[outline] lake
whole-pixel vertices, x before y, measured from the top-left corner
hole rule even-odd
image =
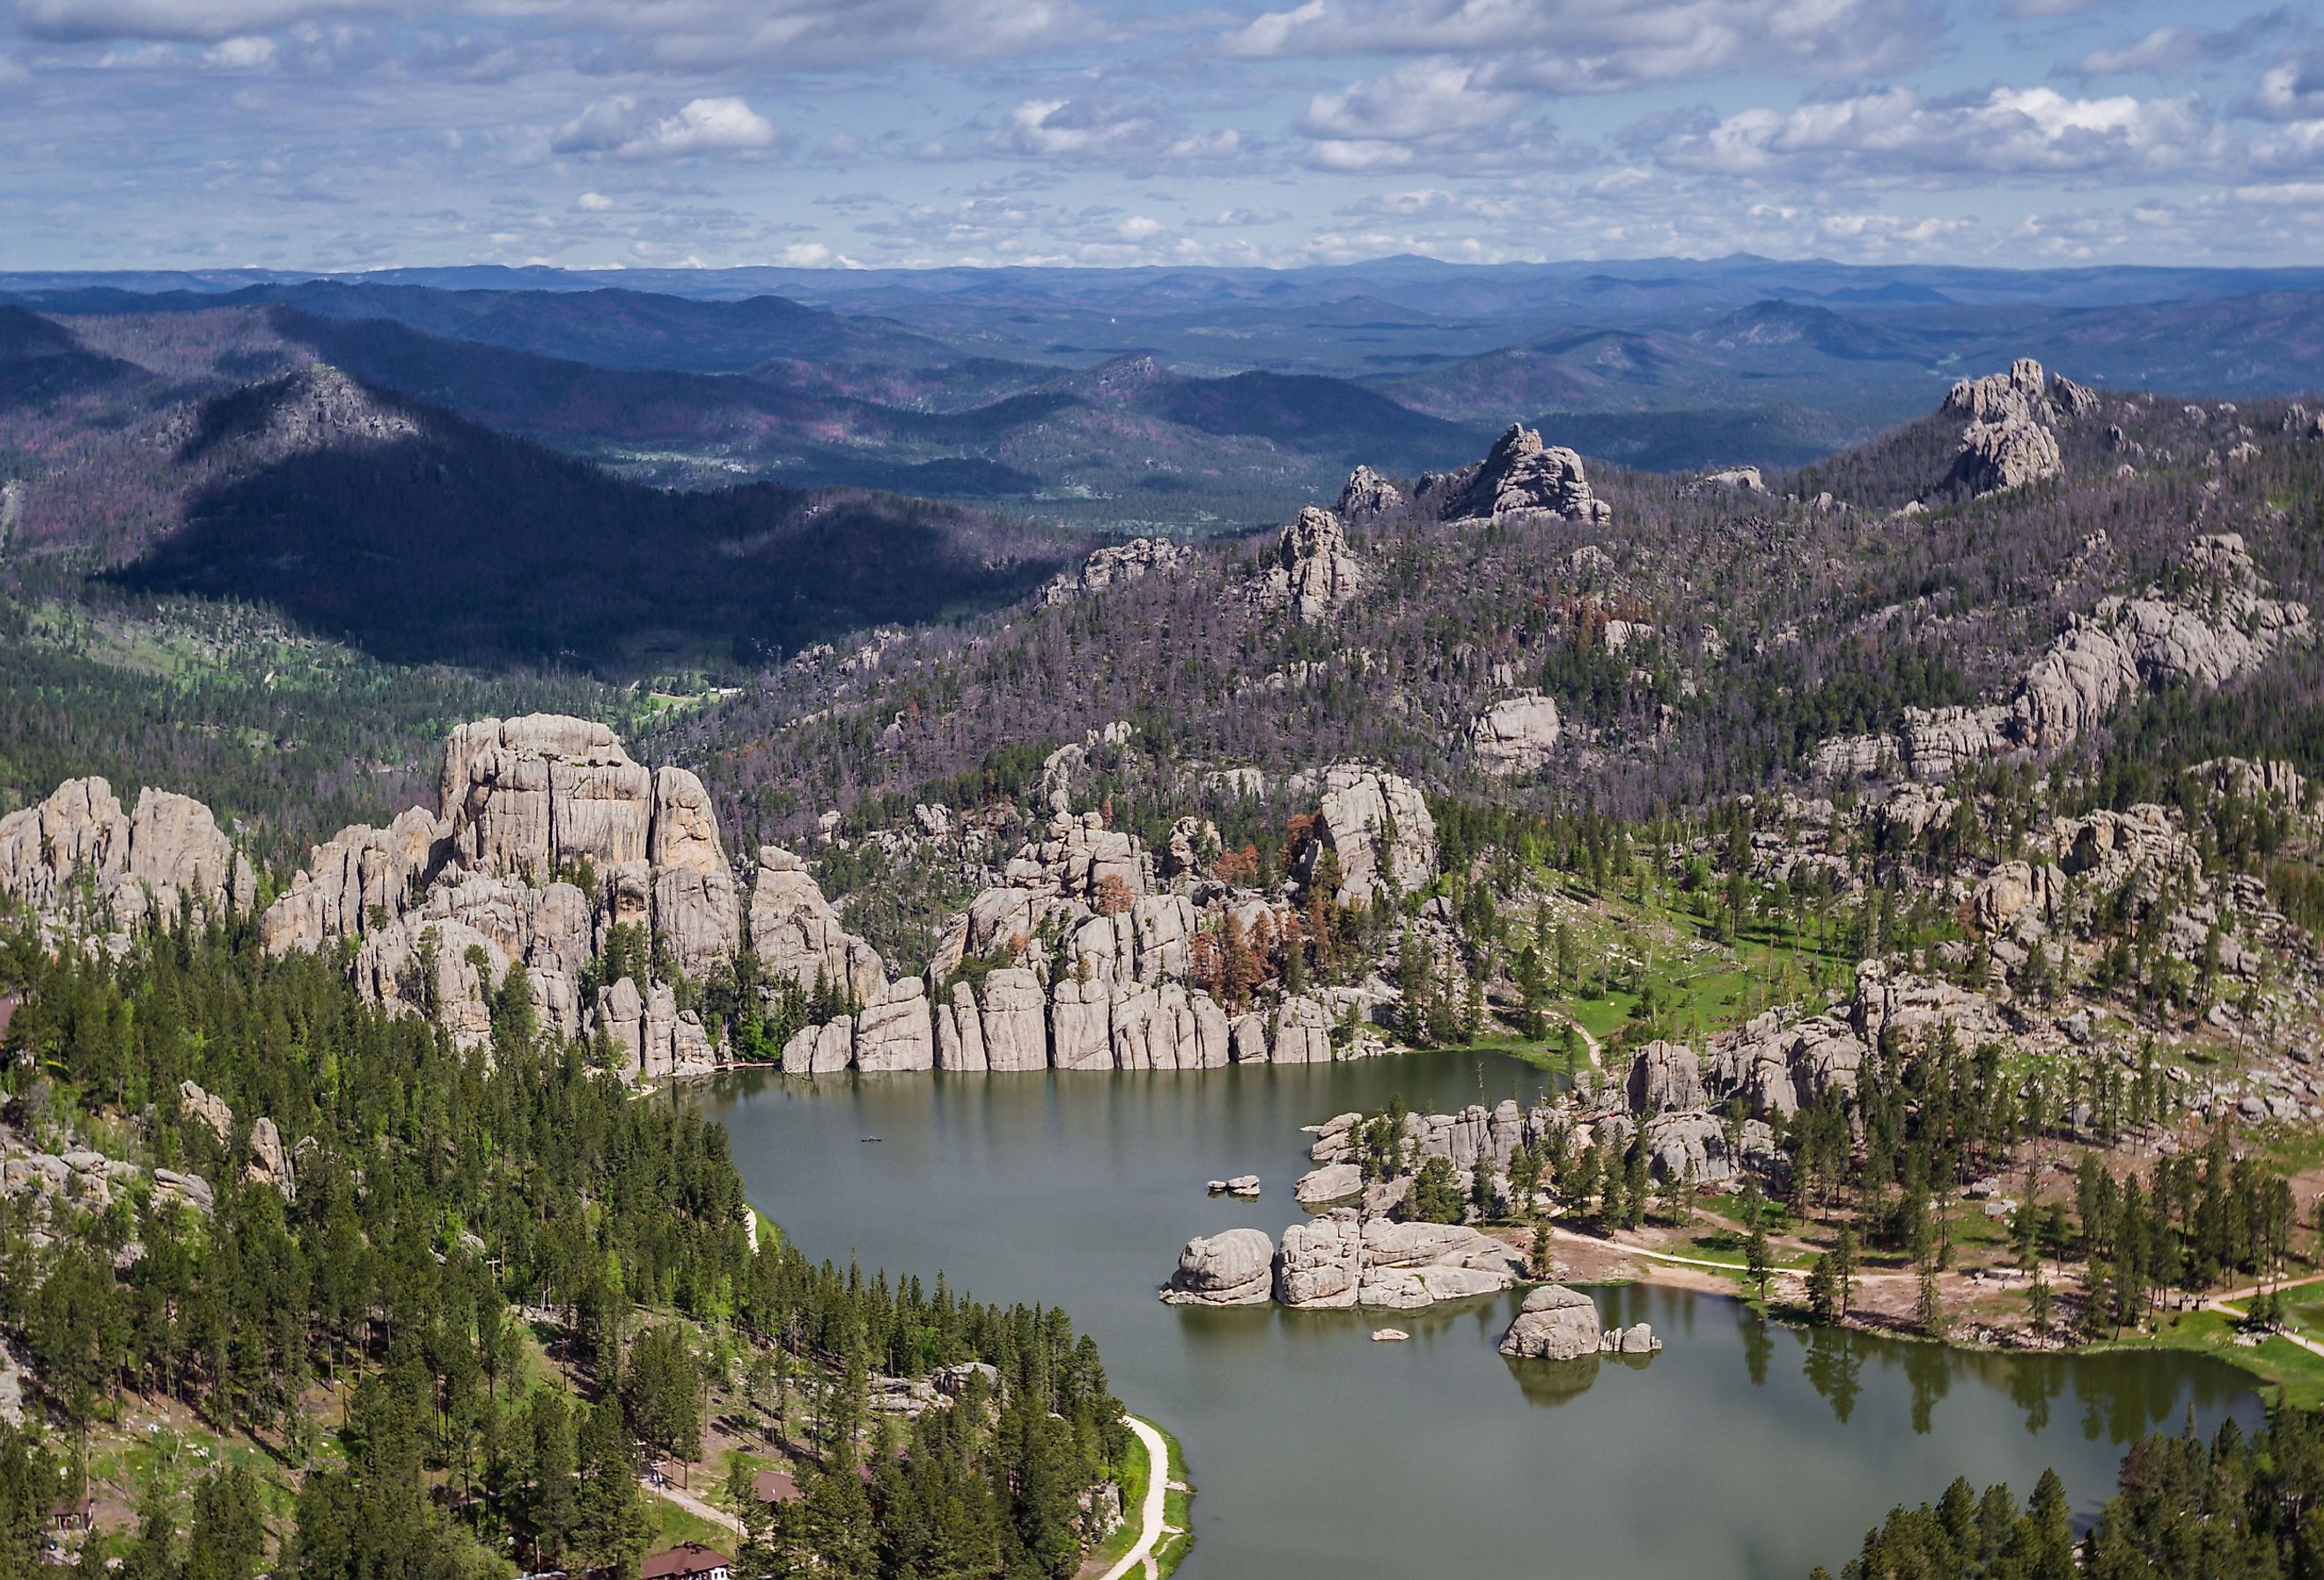
[[[1188,1236],[1247,1224],[1276,1234],[1301,1215],[1289,1187],[1307,1166],[1300,1126],[1401,1096],[1420,1111],[1537,1095],[1546,1077],[1499,1055],[1416,1054],[1341,1064],[1202,1071],[724,1077],[682,1094],[726,1124],[751,1198],[808,1254],[950,1281],[987,1299],[1059,1304],[1100,1343],[1115,1393],[1179,1436],[1197,1492],[1187,1580],[1388,1580],[1483,1573],[1657,1575],[1803,1580],[1817,1562],[1837,1571],[1893,1504],[1933,1500],[1955,1475],[2007,1483],[2022,1500],[2045,1465],[2057,1467],[2081,1513],[2108,1496],[2123,1446],[2145,1430],[2262,1417],[2247,1377],[2218,1362],[2190,1355],[2003,1356],[1764,1324],[1732,1299],[1639,1286],[1594,1289],[1609,1322],[1650,1321],[1666,1347],[1653,1358],[1561,1363],[1507,1361],[1495,1347],[1522,1294],[1396,1314],[1172,1307],[1155,1298]],[[1205,1197],[1206,1179],[1257,1172],[1266,1193],[1255,1203]],[[1406,1344],[1370,1342],[1383,1324],[1410,1332]]]

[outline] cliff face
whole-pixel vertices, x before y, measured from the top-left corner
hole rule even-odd
[[[1230,1012],[1218,941],[1232,928],[1263,946],[1300,925],[1287,894],[1223,885],[1198,871],[1195,830],[1181,828],[1163,858],[1096,814],[1058,814],[957,917],[927,974],[891,978],[878,951],[847,927],[799,855],[762,845],[747,877],[730,863],[715,808],[696,774],[670,765],[649,770],[603,725],[537,714],[461,725],[447,737],[435,810],[412,807],[383,827],[351,826],[317,847],[257,919],[269,953],[348,947],[352,976],[368,997],[435,1020],[465,1043],[483,1045],[518,966],[538,1022],[560,1035],[604,1039],[633,1079],[707,1070],[720,1058],[689,987],[729,971],[747,950],[770,1012],[787,988],[853,1007],[798,1030],[782,1051],[785,1072],[1209,1067],[1239,1061],[1317,1062],[1335,1058],[1333,1028],[1379,1007],[1374,990],[1294,993]],[[198,919],[254,904],[252,867],[200,803],[149,789],[127,814],[102,780],[81,780],[0,822],[0,893],[36,912],[55,933],[108,934],[119,947],[149,916],[170,925],[186,905]],[[1306,875],[1337,872],[1332,901],[1355,905],[1421,888],[1435,872],[1435,835],[1425,799],[1407,780],[1365,765],[1338,765],[1317,778]]]

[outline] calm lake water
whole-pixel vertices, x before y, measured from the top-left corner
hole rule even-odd
[[[2255,1426],[2261,1409],[2240,1372],[2197,1356],[1997,1357],[1764,1325],[1724,1298],[1636,1287],[1594,1290],[1609,1322],[1650,1321],[1667,1347],[1647,1361],[1509,1362],[1495,1348],[1520,1295],[1396,1315],[1167,1307],[1155,1298],[1188,1236],[1247,1224],[1276,1234],[1301,1215],[1289,1188],[1306,1166],[1302,1125],[1401,1095],[1417,1110],[1536,1095],[1545,1077],[1498,1056],[1414,1055],[1344,1064],[1174,1073],[730,1076],[686,1095],[726,1124],[752,1199],[809,1254],[949,1280],[989,1298],[1059,1303],[1100,1342],[1116,1393],[1180,1437],[1198,1492],[1187,1580],[1403,1580],[1433,1575],[1628,1574],[1803,1580],[1817,1562],[1837,1569],[1893,1504],[1933,1499],[1956,1474],[2025,1492],[2053,1465],[2085,1513],[2108,1494],[2122,1447],[2137,1434],[2193,1417],[2206,1433],[2229,1414]],[[1205,1197],[1205,1180],[1257,1172],[1266,1193],[1257,1203]],[[1371,1344],[1368,1334],[1386,1323],[1412,1333],[1410,1344]]]

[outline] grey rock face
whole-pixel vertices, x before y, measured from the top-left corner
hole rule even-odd
[[[658,870],[672,868],[731,875],[722,848],[715,810],[706,789],[694,772],[667,764],[654,772],[653,802],[646,859]]]
[[[1393,893],[1408,892],[1425,885],[1434,874],[1438,849],[1434,822],[1419,788],[1399,776],[1360,764],[1336,764],[1328,769],[1319,808],[1318,843],[1309,845],[1307,875],[1320,849],[1330,848],[1337,859],[1342,876],[1337,897],[1343,903],[1369,905],[1374,889],[1385,882]]]
[[[1060,574],[1045,586],[1041,597],[1045,605],[1055,606],[1132,581],[1151,572],[1173,570],[1193,559],[1193,549],[1164,538],[1139,538],[1096,550],[1075,570]]]
[[[653,808],[653,776],[632,760],[606,726],[561,716],[536,715],[462,726],[447,747],[442,813],[455,853],[464,865],[544,882],[572,864],[586,861],[601,872],[632,862],[646,862]]]
[[[1085,983],[1068,978],[1056,984],[1050,1008],[1050,1051],[1054,1067],[1060,1069],[1110,1068],[1113,1066],[1111,1033],[1111,989],[1105,983],[1093,979]]]
[[[820,1075],[844,1071],[853,1057],[853,1026],[852,1017],[842,1017],[821,1025],[803,1028],[788,1041],[781,1055],[781,1067],[786,1076]]]
[[[1270,1050],[1271,1062],[1278,1064],[1331,1063],[1330,1017],[1320,1003],[1310,995],[1287,995],[1278,1004],[1275,1040]]]
[[[1353,520],[1387,514],[1402,510],[1407,503],[1403,494],[1388,479],[1367,466],[1360,466],[1350,476],[1336,504],[1335,513],[1344,520]]]
[[[866,1072],[898,1071],[925,1071],[934,1067],[935,1060],[931,1019],[923,984],[918,977],[902,977],[869,1001],[856,1021],[854,1032],[854,1060],[856,1067]]]
[[[983,1036],[982,1017],[970,983],[955,983],[947,998],[935,1004],[935,1057],[937,1069],[983,1074],[991,1067]]]
[[[197,920],[252,903],[255,883],[250,868],[202,803],[148,786],[141,792],[134,813],[124,814],[108,782],[100,777],[68,781],[39,805],[0,817],[0,892],[47,918],[60,918],[77,908],[84,882],[120,930],[134,928],[151,915],[173,924],[182,901],[190,902]]]
[[[760,849],[758,872],[751,900],[750,931],[752,946],[769,972],[812,989],[818,977],[867,1000],[885,985],[884,967],[876,951],[862,938],[848,932],[802,860],[788,851],[770,845]]]
[[[1708,1104],[1696,1053],[1685,1046],[1658,1039],[1647,1044],[1634,1057],[1628,1076],[1627,1091],[1632,1112],[1643,1115],[1705,1108]]]
[[[1611,508],[1591,493],[1579,454],[1565,447],[1545,447],[1538,432],[1515,423],[1499,439],[1473,475],[1454,475],[1464,483],[1452,496],[1448,517],[1492,517],[1536,512],[1583,523],[1611,521]]]
[[[180,1082],[179,1091],[180,1107],[187,1113],[208,1125],[222,1147],[231,1145],[235,1119],[232,1110],[225,1102],[189,1079]]]
[[[1274,1245],[1264,1232],[1250,1228],[1236,1228],[1215,1236],[1193,1238],[1185,1247],[1163,1298],[1171,1303],[1220,1306],[1263,1305],[1269,1299],[1273,1283]]]
[[[1594,1302],[1584,1293],[1559,1285],[1546,1285],[1530,1291],[1498,1347],[1502,1354],[1513,1357],[1565,1361],[1600,1353],[1601,1345],[1600,1318]]]
[[[1287,612],[1302,624],[1314,624],[1327,619],[1360,594],[1363,578],[1361,568],[1347,542],[1340,520],[1331,513],[1308,506],[1283,531],[1252,593],[1255,606],[1265,612]]]
[[[1495,702],[1471,723],[1470,740],[1481,769],[1498,775],[1515,775],[1536,771],[1554,755],[1563,727],[1554,700],[1536,690],[1529,689]]]
[[[990,972],[982,987],[982,1028],[989,1067],[995,1072],[1033,1070],[1047,1067],[1049,1056],[1045,1003],[1041,984],[1033,972],[1018,966]]]

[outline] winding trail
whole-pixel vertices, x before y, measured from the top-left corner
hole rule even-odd
[[[641,1477],[640,1485],[647,1492],[674,1504],[694,1515],[742,1536],[748,1535],[741,1519],[680,1488],[665,1484],[657,1486]]]
[[[2267,1286],[2255,1285],[2240,1289],[2227,1291],[2206,1300],[2202,1308],[2241,1320],[2248,1317],[2249,1313],[2232,1303],[2255,1298],[2264,1289],[2278,1291],[2324,1281],[2324,1272]],[[2324,1344],[2284,1328],[2270,1329],[2270,1336],[2281,1337],[2315,1354],[2324,1357]]]
[[[1156,1428],[1136,1416],[1126,1416],[1125,1422],[1146,1446],[1149,1461],[1148,1481],[1140,1513],[1140,1533],[1138,1540],[1099,1580],[1124,1580],[1134,1572],[1153,1575],[1152,1554],[1166,1535],[1165,1523],[1169,1470],[1169,1455],[1166,1441]]]

